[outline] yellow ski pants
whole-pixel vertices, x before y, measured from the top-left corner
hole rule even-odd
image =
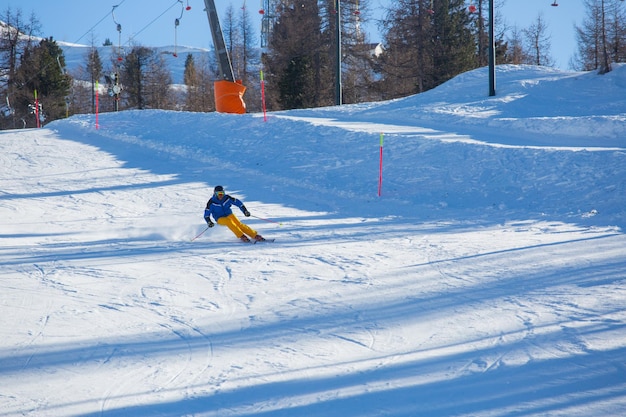
[[[255,238],[257,234],[255,230],[240,221],[234,214],[230,214],[230,215],[217,219],[217,223],[221,225],[226,226],[239,238],[240,238],[245,234],[249,235],[251,238]]]

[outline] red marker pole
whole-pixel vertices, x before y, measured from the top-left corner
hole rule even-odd
[[[265,93],[264,80],[263,71],[260,71],[261,90],[262,102],[262,106],[264,118],[264,122],[268,121],[267,120],[266,112]]]
[[[99,128],[99,118],[98,120],[99,112],[99,85],[98,81],[96,81],[95,86],[96,90],[95,95],[95,127],[97,131]]]
[[[382,191],[382,185],[383,163],[383,149],[384,135],[382,132],[380,135],[380,147],[379,168],[379,174],[378,191],[378,195],[380,198]]]

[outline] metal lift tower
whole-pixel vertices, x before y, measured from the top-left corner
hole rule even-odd
[[[275,0],[262,0],[262,8],[258,11],[262,15],[261,26],[261,47],[264,48],[268,46],[271,35],[275,21],[276,17],[274,13],[275,9]]]
[[[214,46],[216,52],[220,79],[214,82],[214,90],[216,111],[226,113],[231,113],[242,114],[246,112],[246,106],[243,98],[246,88],[239,82],[235,79],[231,61],[225,43],[214,0],[204,0]]]

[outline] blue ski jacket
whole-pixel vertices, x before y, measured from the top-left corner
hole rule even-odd
[[[227,216],[232,214],[231,206],[236,205],[244,214],[247,210],[242,201],[239,200],[229,195],[224,195],[221,200],[214,194],[207,203],[204,213],[205,221],[210,222],[210,216],[212,215],[216,222],[219,218]]]

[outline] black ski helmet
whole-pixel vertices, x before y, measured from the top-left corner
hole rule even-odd
[[[224,190],[223,186],[219,185],[214,188],[214,193],[220,192],[224,192]]]

